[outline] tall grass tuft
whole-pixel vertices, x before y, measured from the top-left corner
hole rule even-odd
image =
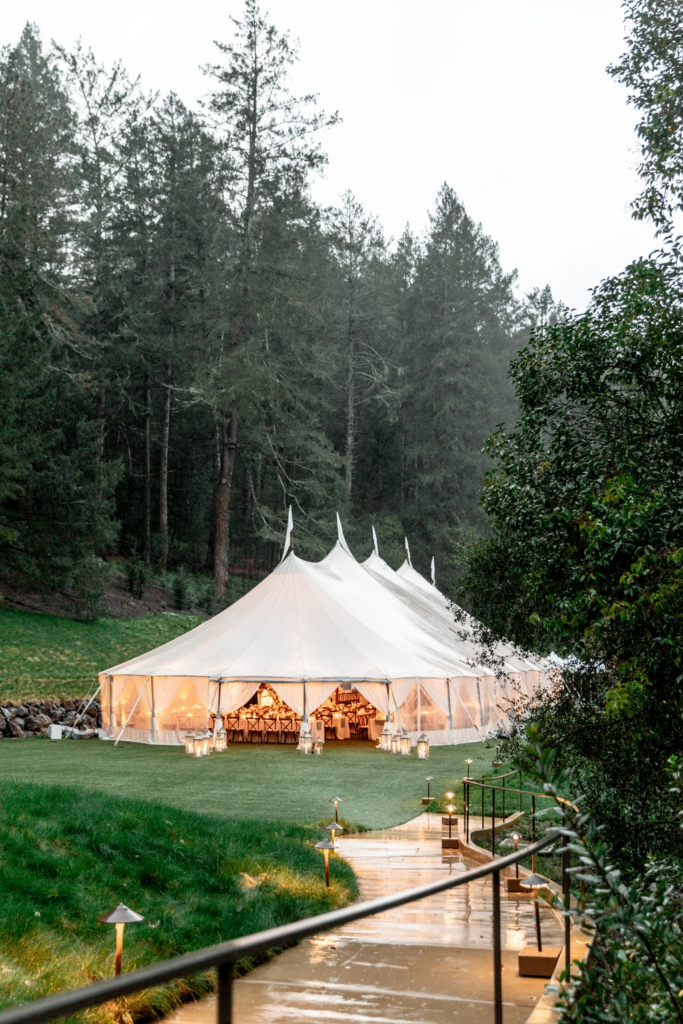
[[[0,801],[0,1007],[86,984],[113,974],[114,929],[97,923],[97,916],[122,902],[145,916],[145,922],[125,928],[124,971],[185,952],[344,905],[357,895],[355,876],[345,861],[331,861],[332,886],[325,890],[321,859],[312,846],[320,837],[319,829],[275,822],[216,820],[208,816],[71,789],[23,784],[5,784]],[[163,1016],[186,997],[205,995],[215,983],[211,972],[160,987],[93,1010],[83,1016],[96,1023]]]

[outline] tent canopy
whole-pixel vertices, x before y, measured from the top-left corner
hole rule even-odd
[[[350,552],[338,522],[339,540],[327,556],[319,563],[306,562],[289,549],[274,571],[232,606],[171,642],[102,672],[103,716],[108,716],[110,735],[114,726],[126,726],[127,738],[176,744],[195,719],[228,713],[242,707],[262,682],[270,682],[283,700],[304,718],[342,683],[350,683],[384,714],[396,712],[397,721],[412,721],[418,731],[423,717],[440,724],[434,733],[449,742],[472,740],[506,718],[499,702],[508,698],[508,683],[485,665],[472,636],[457,630],[446,598],[407,562],[395,573],[375,552],[361,566]],[[543,665],[519,658],[511,648],[500,648],[505,670],[527,692],[539,684]]]
[[[226,680],[327,680],[350,681],[364,679],[386,682],[394,678],[484,674],[456,657],[447,647],[422,635],[409,610],[399,601],[384,597],[383,589],[338,544],[322,563],[308,563],[291,552],[267,578],[234,604],[205,623],[158,648],[108,669],[103,675],[195,676]]]

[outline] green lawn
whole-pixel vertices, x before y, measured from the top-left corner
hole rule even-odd
[[[322,837],[321,830],[292,824],[265,825],[260,821],[240,822],[66,788],[9,784],[3,780],[0,808],[0,852],[2,887],[0,906],[0,1008],[113,975],[114,927],[97,923],[97,917],[123,902],[144,916],[144,922],[126,926],[123,969],[129,970],[191,950],[323,912],[345,904],[358,895],[353,870],[341,859],[331,858],[332,886],[326,891],[322,858],[312,845]],[[212,973],[170,984],[88,1012],[83,1019],[98,1024],[161,1017],[184,998],[205,994],[213,985]],[[34,755],[39,743],[25,743]]]
[[[91,690],[100,671],[163,644],[199,624],[201,618],[171,613],[132,619],[101,619],[91,624],[46,614],[0,609],[0,700],[54,699],[64,697],[82,698]]]
[[[491,773],[492,750],[481,743],[450,747],[432,747],[430,760],[418,760],[415,753],[408,757],[377,751],[372,744],[348,741],[327,743],[322,757],[301,755],[294,746],[234,744],[223,753],[200,759],[189,758],[181,748],[157,747],[122,742],[116,748],[112,741],[51,741],[40,737],[0,741],[0,794],[5,780],[79,787],[121,797],[139,799],[228,819],[312,823],[331,816],[330,796],[339,795],[343,800],[340,813],[351,822],[373,830],[401,823],[421,812],[421,797],[426,794],[425,775],[433,775],[432,794],[441,797],[451,786],[461,799],[465,757],[473,758],[473,776]]]

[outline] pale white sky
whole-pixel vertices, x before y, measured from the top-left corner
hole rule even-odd
[[[589,288],[657,245],[651,227],[631,221],[628,205],[638,190],[635,116],[625,101],[625,90],[606,75],[603,69],[623,51],[621,0],[373,0],[262,0],[276,25],[301,40],[300,63],[294,79],[297,91],[318,91],[324,109],[340,111],[345,123],[329,132],[324,143],[330,158],[325,180],[315,184],[315,195],[330,204],[348,187],[379,217],[389,235],[398,236],[408,220],[414,229],[424,229],[439,186],[446,180],[454,187],[469,212],[500,245],[503,267],[518,269],[523,290],[550,282],[556,297],[579,309],[585,306]],[[84,0],[25,0],[3,8],[0,43],[14,43],[27,19],[38,24],[45,40],[54,38],[68,47],[79,35],[105,63],[118,58],[151,89],[176,92],[190,105],[207,90],[198,66],[216,59],[212,40],[230,38],[230,13],[240,15],[242,0],[120,0],[111,6]]]

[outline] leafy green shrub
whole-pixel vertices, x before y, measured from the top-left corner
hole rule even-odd
[[[191,606],[193,596],[190,587],[190,578],[186,567],[181,565],[178,569],[173,580],[173,589],[176,606],[179,610],[183,610]]]
[[[114,567],[96,556],[83,559],[75,576],[74,585],[77,595],[77,617],[86,622],[94,623],[108,612],[105,597],[108,588],[114,576]]]
[[[558,770],[556,752],[542,744],[538,727],[529,726],[524,751],[533,773],[547,794],[554,798],[561,820],[561,830],[569,839],[569,851],[578,859],[578,866],[569,869],[575,880],[583,882],[586,893],[574,892],[579,909],[570,910],[565,903],[563,912],[581,920],[584,930],[594,933],[592,956],[584,962],[575,961],[563,978],[567,984],[559,996],[562,1024],[579,1024],[679,1022],[683,1021],[683,934],[680,923],[683,900],[683,863],[649,856],[641,869],[628,875],[616,866],[597,817],[583,810],[581,798],[566,798],[568,778]],[[671,792],[680,797],[681,768],[675,760],[668,765],[676,783]],[[586,897],[585,909],[580,909],[582,896]]]
[[[145,592],[151,581],[152,573],[151,567],[142,560],[138,558],[134,558],[129,561],[126,567],[126,581],[128,590],[135,598],[139,600],[143,597]]]
[[[555,684],[528,697],[521,697],[514,702],[512,718],[517,728],[516,736],[501,743],[514,766],[527,774],[532,770],[525,743],[527,725],[533,724],[543,745],[554,750],[556,767],[563,772],[570,790],[582,794],[582,807],[600,822],[603,837],[609,844],[612,856],[621,867],[630,871],[640,871],[648,855],[683,857],[683,834],[676,824],[668,770],[671,738],[667,731],[655,727],[652,714],[629,714],[607,710],[607,694],[612,684],[612,677],[600,664],[588,663],[566,667]]]

